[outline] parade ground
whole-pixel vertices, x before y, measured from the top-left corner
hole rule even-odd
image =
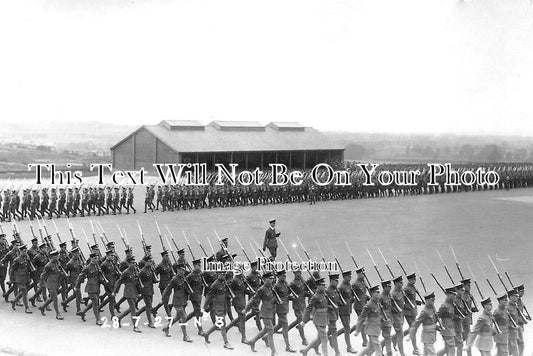
[[[136,193],[137,214],[70,219],[85,255],[88,251],[82,227],[92,244],[91,220],[100,222],[110,240],[114,240],[120,257],[124,257],[124,247],[117,229],[117,224],[124,229],[138,259],[143,255],[137,220],[158,263],[162,249],[154,220],[168,236],[167,225],[179,247],[186,247],[182,231],[186,233],[196,258],[203,255],[194,235],[210,254],[209,240],[216,251],[219,247],[214,230],[222,237],[229,237],[229,250],[238,254],[237,260],[246,260],[235,237],[243,244],[250,257],[260,252],[251,248],[251,236],[261,246],[269,219],[277,219],[276,229],[295,260],[294,248],[304,257],[298,236],[311,256],[321,259],[317,242],[328,261],[337,257],[343,268],[354,270],[354,265],[345,243],[351,248],[355,262],[366,267],[370,281],[376,285],[379,281],[366,250],[371,252],[383,276],[391,278],[378,251],[379,247],[396,275],[402,273],[397,261],[401,261],[408,273],[416,271],[416,264],[427,289],[437,292],[437,307],[445,298],[429,274],[433,272],[444,287],[452,285],[435,250],[441,254],[455,281],[460,279],[450,247],[454,247],[463,275],[471,278],[470,265],[484,296],[494,296],[486,281],[487,276],[500,294],[503,288],[488,258],[492,257],[506,284],[510,283],[503,274],[506,270],[514,284],[524,283],[526,288],[524,303],[533,312],[533,260],[531,256],[533,249],[533,189],[519,189],[508,191],[491,191],[321,202],[314,205],[303,203],[165,212],[143,213],[141,190]],[[142,334],[133,333],[131,327],[103,328],[95,325],[92,313],[88,313],[85,324],[77,317],[72,303],[63,321],[55,320],[53,311],[43,317],[35,307],[32,315],[25,315],[23,306],[11,311],[11,305],[1,300],[0,307],[2,330],[0,337],[0,352],[24,355],[171,355],[193,354],[198,355],[252,355],[249,346],[242,344],[236,327],[227,333],[234,350],[224,350],[220,333],[214,333],[207,345],[192,322],[187,329],[194,343],[188,344],[181,340],[181,330],[175,326],[172,330],[172,337],[166,338],[160,327],[154,330],[141,325]],[[66,218],[55,219],[62,240],[71,240]],[[526,354],[531,355],[533,340],[533,326],[525,325]],[[32,238],[28,221],[16,223],[26,244]],[[289,332],[292,348],[302,349],[297,331],[293,329]],[[276,334],[274,338],[279,355],[286,354],[282,336]],[[306,326],[307,339],[313,340],[317,331],[310,321]],[[270,350],[259,340],[256,355],[270,355]],[[247,338],[253,337],[257,330],[252,320],[247,325]],[[52,221],[46,220],[48,231],[54,235],[54,245],[59,244]],[[352,336],[352,344],[356,350],[361,350],[361,338]],[[286,253],[280,244],[277,260],[286,260]],[[347,355],[344,340],[340,335],[339,346],[342,354]],[[9,236],[13,224],[3,223],[4,230]],[[472,293],[478,302],[481,298],[473,284]],[[408,356],[412,350],[409,342],[404,342]],[[186,258],[190,261],[192,256],[186,248]],[[33,229],[38,236],[37,224],[34,220]],[[153,300],[160,301],[158,289]],[[290,308],[289,321],[295,319]],[[443,344],[439,335],[437,349]],[[419,279],[416,286],[424,291]],[[103,316],[110,316],[106,306]],[[357,320],[353,312],[352,325]],[[143,313],[141,323],[147,321]],[[193,310],[190,303],[186,311]]]

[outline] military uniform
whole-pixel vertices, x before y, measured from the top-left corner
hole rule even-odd
[[[187,306],[189,293],[187,287],[183,268],[179,269],[177,274],[172,279],[164,290],[162,298],[165,304],[168,304],[169,296],[173,294],[172,306],[176,311],[176,315],[173,319],[185,324],[186,318],[185,307]],[[183,340],[187,342],[193,342],[187,335],[186,325],[182,325]],[[170,323],[164,330],[167,336],[170,336]],[[182,268],[185,266],[181,264],[179,266]]]
[[[204,307],[205,311],[211,313],[213,318],[216,320],[214,325],[205,333],[203,335],[207,343],[209,343],[209,335],[217,329],[220,329],[223,339],[225,348],[231,349],[233,348],[229,343],[227,337],[226,321],[225,317],[227,312],[227,299],[228,297],[224,273],[221,273],[217,279],[210,287],[205,300]]]
[[[87,279],[85,287],[85,291],[92,303],[86,307],[83,311],[80,312],[80,317],[81,315],[83,321],[85,321],[85,314],[91,307],[95,316],[97,325],[101,325],[99,313],[99,300],[100,290],[101,276],[99,272],[99,268],[96,261],[90,260],[87,265],[83,268],[76,281],[76,289],[79,289],[82,282]],[[92,253],[91,255],[92,259],[97,257],[97,253]]]
[[[22,253],[14,259],[11,268],[14,272],[14,277],[16,277],[12,281],[16,283],[18,287],[18,293],[15,298],[12,302],[12,308],[14,309],[19,300],[22,298],[26,313],[31,313],[30,309],[29,309],[27,296],[29,285],[31,281],[30,274],[31,269],[30,264],[29,256]]]
[[[358,352],[357,356],[364,355],[369,355],[375,352],[377,356],[382,356],[382,349],[381,344],[379,341],[379,335],[381,334],[382,326],[382,319],[384,316],[380,306],[379,294],[377,296],[378,288],[377,286],[370,289],[370,293],[376,293],[365,305],[359,316],[356,326],[357,333],[364,329],[366,335],[368,336],[368,345]]]

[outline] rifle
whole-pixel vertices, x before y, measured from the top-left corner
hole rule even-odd
[[[302,279],[302,281],[308,292],[310,296],[314,294],[314,293],[309,286],[306,281]],[[303,262],[303,260],[296,249],[294,251],[296,255],[301,262]],[[307,269],[306,269],[310,276],[313,280],[314,282],[315,280],[315,279],[311,272]]]
[[[490,256],[488,256],[489,259],[492,265],[495,270],[499,280],[504,288],[504,291],[507,293],[508,290],[499,272]],[[524,321],[526,324],[528,321],[528,320],[525,316],[520,310],[521,309],[517,308],[517,311],[520,316]]]
[[[165,246],[163,242],[162,234],[158,223],[157,224],[157,220],[154,220],[155,222],[156,227],[158,232],[158,234],[162,248],[163,251],[166,251]]]
[[[141,244],[142,244],[145,255],[147,254],[147,250],[146,246],[147,246],[145,241],[141,226],[140,225],[139,221],[137,219],[137,224],[140,235]]]
[[[509,282],[513,289],[514,287],[515,289],[513,282],[512,282],[508,273],[503,265],[502,261],[500,259],[500,263]],[[532,319],[526,306],[523,304],[524,311],[525,313],[525,317],[527,317],[527,321],[528,320],[531,321]],[[525,320],[526,322],[526,319],[524,319]],[[523,318],[523,315],[522,316]]]
[[[51,248],[55,250],[55,248],[53,244],[53,242],[50,237],[51,237],[51,233],[50,235],[47,229],[46,223],[45,223],[44,219],[40,219],[42,220],[43,227],[46,234],[46,239],[50,241],[47,241]],[[38,216],[37,219],[39,219]]]
[[[58,230],[57,226],[54,220],[52,220],[52,222],[54,226],[56,233],[56,235],[61,245],[62,242],[59,231]]]
[[[208,255],[205,250],[201,243],[200,242],[197,236],[193,233],[193,235],[195,239],[205,256],[207,257]]]
[[[357,270],[359,267],[357,263],[354,258],[354,256],[351,250],[351,249],[347,243],[346,241],[345,244],[348,250],[352,260]],[[364,275],[363,284],[368,288],[370,288],[370,283],[366,274],[366,272],[363,267],[363,277]]]
[[[380,248],[378,248],[378,251],[383,259],[388,270],[391,275],[392,279],[396,278],[390,267],[387,260],[386,259]],[[411,300],[407,297],[402,289],[400,289],[400,292],[402,296],[409,304],[412,309],[416,308],[413,304]],[[397,303],[394,298],[390,298],[397,309],[398,312],[401,312],[402,310]]]
[[[344,272],[341,265],[338,260],[333,250],[331,245],[328,240],[328,246],[332,254],[332,256],[334,256],[335,261],[342,275]],[[350,288],[351,291],[357,301],[360,301],[351,284],[349,284]],[[338,293],[341,299],[344,303],[344,305],[346,305],[346,301],[345,300],[339,292]]]
[[[384,280],[381,274],[373,257],[368,249],[366,249],[367,253],[369,256],[371,260],[381,282],[385,281]],[[381,311],[384,317],[384,319],[387,323],[389,320],[389,319],[385,312],[383,307],[380,301],[378,299],[378,304]],[[395,303],[395,307],[399,310],[400,310],[393,298],[390,299]]]
[[[186,236],[182,228],[182,232],[186,241],[186,243],[188,247],[191,254],[192,259],[194,260],[196,259],[193,253],[192,249]],[[202,272],[199,273],[203,284],[205,288],[208,288],[209,286],[206,281]]]
[[[417,264],[415,260],[414,263],[416,272],[419,277],[419,278],[424,290],[424,293],[427,293],[427,290],[425,285],[423,281],[423,279]]]
[[[99,221],[95,222],[97,223],[97,228],[99,228],[100,229],[103,236],[107,244],[108,242],[109,244],[109,239],[107,237],[105,230],[104,231],[103,227]]]
[[[415,288],[416,295],[417,294],[421,300],[421,303],[424,304],[425,304],[424,298],[421,296],[418,290],[414,285],[413,283],[413,287]],[[404,268],[402,264],[398,259],[397,262],[401,268],[403,273],[407,276],[406,270]],[[413,305],[409,298],[406,297],[407,300],[409,300],[411,306]],[[415,299],[416,301],[416,296]]]
[[[465,316],[461,311],[455,302],[456,301],[452,302],[452,303],[454,307],[456,312],[458,313],[461,318],[464,318]],[[429,274],[432,276],[436,283],[442,291],[444,293],[446,293],[444,288],[442,286],[438,281],[433,273]]]
[[[470,311],[471,313],[474,312],[478,312],[479,310],[476,303],[474,298],[472,294],[470,293],[469,292],[471,303],[472,301],[473,308],[471,311],[467,304],[463,299],[463,303],[466,309]],[[454,250],[452,246],[450,244],[450,248],[452,252],[452,254],[454,258],[457,269],[458,269],[461,280],[463,280],[465,279],[458,262],[458,260]]]
[[[235,238],[249,263],[251,264],[251,261],[246,252],[243,246],[237,237],[236,235]],[[244,283],[245,281],[246,286],[252,294],[255,294],[256,291],[251,286],[246,278],[244,278]],[[291,292],[293,292],[292,289]]]

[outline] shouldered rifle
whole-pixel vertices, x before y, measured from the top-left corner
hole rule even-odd
[[[525,315],[521,315],[521,316],[527,324],[527,320],[531,321],[532,319],[526,306],[523,303],[523,310],[524,308]],[[508,273],[503,265],[503,264],[500,260],[500,263],[504,271],[504,273],[508,280],[511,286],[514,288],[514,285]],[[522,313],[519,308],[520,313]]]
[[[126,249],[129,249],[129,246],[127,242],[126,241],[121,229],[120,228],[118,224],[116,225],[120,235],[122,241]]]
[[[43,227],[46,234],[46,235],[45,239],[50,240],[46,242],[50,245],[51,249],[54,249],[55,251],[55,248],[53,244],[53,241],[47,236],[51,236],[52,235],[48,232],[46,224],[44,220],[45,219],[41,219],[42,221]],[[38,216],[37,219],[39,219]]]
[[[444,268],[449,278],[453,285],[455,285],[455,283],[444,261],[444,260],[437,249],[435,249],[436,252],[443,265]]]
[[[260,247],[251,235],[251,239],[256,246],[257,249],[263,257],[263,258],[267,259],[266,255],[264,253]]]
[[[304,252],[304,253],[310,262],[312,260],[308,253],[307,252],[303,244],[297,235],[297,239]]]
[[[56,235],[58,239],[58,240],[60,243],[61,244],[62,242],[59,231],[58,230],[57,226],[54,220],[52,220],[52,222],[54,226],[55,232],[56,230]]]
[[[99,228],[107,244],[108,242],[109,244],[109,239],[107,237],[105,230],[104,231],[103,227],[99,221],[97,221],[96,224],[97,224],[97,228]]]
[[[158,223],[157,224],[157,220],[154,220],[155,222],[156,227],[158,232],[158,234],[162,248],[163,251],[166,251],[165,246],[163,242],[162,234]]]
[[[237,237],[236,235],[235,238],[249,263],[251,264],[251,261],[246,252],[243,246]],[[243,278],[245,284],[249,291],[253,294],[257,293],[256,292],[249,283],[247,279],[245,278]],[[291,291],[292,293],[292,288]]]
[[[396,278],[382,252],[380,248],[378,248],[378,251],[380,254],[385,263],[388,270],[391,275],[392,279]],[[398,312],[402,312],[402,310],[392,295],[391,296],[391,301],[394,306]],[[401,293],[403,298],[408,300],[408,301],[414,310],[414,307],[410,300],[407,298],[403,292],[403,290],[401,290]]]
[[[418,277],[419,275],[419,278],[424,290],[424,293],[427,293],[427,290],[425,285],[421,274],[417,264],[415,260],[414,263],[415,267]]]
[[[471,313],[480,311],[479,310],[472,294],[470,293],[469,292],[470,299],[472,303],[474,309],[470,309],[467,303],[463,300],[464,307]],[[455,261],[456,266],[458,270],[461,280],[465,280],[465,278],[462,272],[456,255],[454,250],[452,246],[450,244],[450,248]]]
[[[140,235],[140,238],[145,255],[147,254],[146,244],[142,230],[142,229],[138,220],[137,219],[137,224]]]
[[[144,285],[140,277],[140,270],[137,262],[133,262],[133,276],[138,282],[141,288],[144,288]]]
[[[413,285],[416,293],[420,299],[422,304],[425,304],[424,298],[421,296],[418,290],[414,284]],[[403,273],[407,276],[406,270],[404,268],[402,264],[398,259],[397,262],[401,268]],[[409,303],[413,308],[414,310],[413,304],[410,299],[406,296],[405,295],[402,290],[402,292],[404,295],[405,299],[409,301]],[[419,277],[420,279],[420,276]]]
[[[198,238],[193,232],[193,235],[195,239],[205,256],[208,257],[208,255]]]
[[[32,221],[33,220],[29,220],[30,228],[32,234],[32,238],[36,238],[36,237],[33,226]],[[0,231],[1,232],[2,232],[1,228]],[[0,225],[1,227],[1,222]]]
[[[309,286],[306,281],[302,279],[302,281],[308,292],[311,297],[314,293]],[[302,263],[303,261],[303,260],[299,254],[297,250],[294,250],[295,253],[298,258]],[[315,279],[311,272],[310,273],[309,269],[306,269],[306,270],[312,279],[314,282],[315,280]]]
[[[464,318],[465,316],[454,301],[452,303],[456,312],[458,313],[461,318]],[[431,273],[431,275],[435,281],[436,283],[442,291],[444,294],[445,292],[445,290],[442,286],[438,281],[433,273]]]

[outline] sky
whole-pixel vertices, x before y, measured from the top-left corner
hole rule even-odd
[[[368,132],[533,135],[533,4],[528,0],[139,0],[17,0],[0,2],[0,122],[65,122],[97,121],[131,125],[154,124],[165,119],[193,119],[206,123],[215,120],[294,121],[323,130]]]

